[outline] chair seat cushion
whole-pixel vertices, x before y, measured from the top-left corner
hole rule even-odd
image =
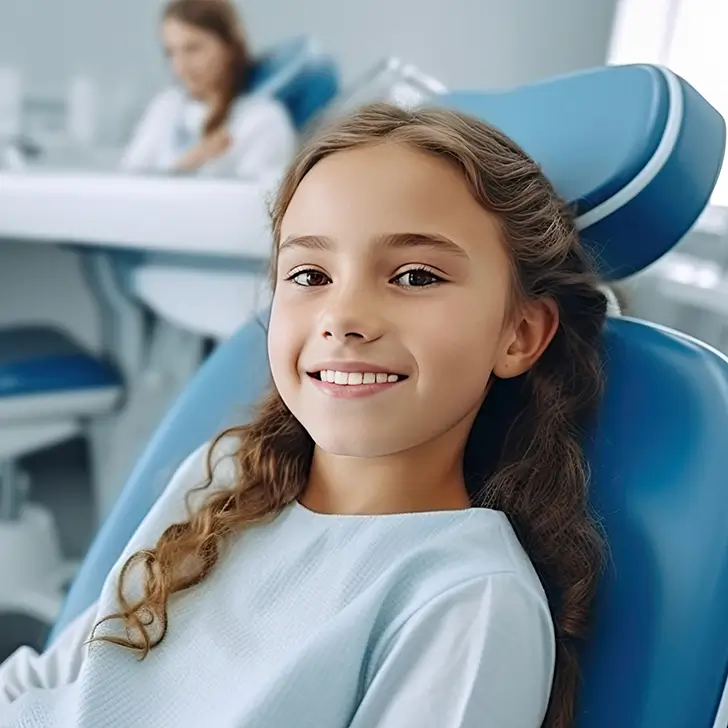
[[[120,388],[121,382],[119,374],[110,364],[93,356],[70,338],[56,329],[42,326],[23,326],[0,329],[0,398],[94,390]]]

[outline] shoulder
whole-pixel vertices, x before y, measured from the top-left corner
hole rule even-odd
[[[409,581],[422,584],[421,594],[425,599],[473,579],[486,579],[503,574],[512,574],[542,599],[546,599],[539,577],[506,515],[498,510],[474,508],[465,513],[442,514],[437,521],[412,519],[405,521],[391,538],[400,539],[404,535],[413,546],[401,556],[398,565]],[[422,569],[423,562],[429,565],[427,569]],[[412,533],[405,532],[411,527]]]
[[[141,134],[146,137],[155,133],[158,129],[167,127],[179,114],[185,103],[185,97],[182,91],[174,86],[157,93],[146,106],[137,129],[137,135]]]
[[[253,94],[249,96],[242,96],[236,101],[232,111],[230,123],[232,134],[256,128],[288,137],[295,137],[295,130],[290,116],[284,105],[273,97]]]
[[[414,623],[428,619],[437,614],[447,615],[468,616],[472,618],[471,624],[483,623],[519,625],[524,628],[529,624],[537,631],[548,635],[553,631],[548,603],[541,590],[534,587],[531,581],[516,571],[505,571],[480,575],[454,585],[438,594],[422,606],[406,620]]]
[[[176,510],[189,499],[190,507],[198,506],[208,493],[236,486],[238,472],[236,456],[241,442],[235,436],[225,436],[206,443],[190,454],[177,469],[158,502],[169,508]]]
[[[152,99],[148,106],[148,110],[164,111],[175,110],[185,105],[186,99],[184,92],[179,88],[175,86],[171,86],[157,93]]]
[[[238,479],[236,455],[239,445],[239,440],[232,436],[226,436],[221,439],[206,443],[190,454],[177,468],[157,501],[142,522],[127,546],[120,560],[122,562],[137,550],[153,546],[159,537],[170,524],[186,521],[191,513],[213,492],[234,487]]]
[[[454,702],[464,709],[470,718],[456,725],[479,725],[482,715],[494,710],[493,716],[510,716],[513,725],[540,725],[548,702],[554,671],[556,651],[554,628],[546,600],[514,571],[479,576],[455,585],[435,596],[399,624],[379,643],[366,675],[367,687],[394,685],[398,680],[409,681],[414,674],[419,684],[428,682],[435,688],[447,677],[448,691],[457,691],[457,695],[449,695],[442,710],[451,710]],[[440,725],[452,725],[445,720]]]
[[[473,638],[481,640],[492,639],[488,632],[493,630],[496,635],[518,635],[517,641],[534,644],[535,639],[545,648],[553,642],[554,631],[548,602],[539,583],[534,583],[529,575],[513,570],[503,570],[484,573],[454,582],[412,605],[389,625],[383,643],[391,642],[395,638],[413,630],[428,630],[428,625],[463,629],[473,633]]]

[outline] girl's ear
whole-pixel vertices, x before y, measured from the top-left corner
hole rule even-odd
[[[512,323],[507,329],[502,348],[493,369],[494,374],[500,378],[511,378],[522,374],[529,370],[547,348],[559,327],[559,313],[557,303],[551,299],[546,298],[527,302],[520,307]]]

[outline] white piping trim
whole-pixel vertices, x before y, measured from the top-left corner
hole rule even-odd
[[[662,137],[654,153],[648,162],[635,177],[608,199],[576,218],[577,229],[582,230],[594,225],[624,206],[639,195],[658,175],[672,155],[678,140],[684,117],[684,104],[683,91],[678,77],[668,69],[663,67],[643,66],[651,73],[659,72],[666,78],[668,91],[668,114]]]
[[[713,726],[713,728],[728,728],[728,681],[724,687],[721,699]]]

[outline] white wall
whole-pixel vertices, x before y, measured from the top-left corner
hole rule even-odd
[[[313,34],[340,59],[345,79],[350,79],[384,56],[395,55],[415,64],[451,86],[479,88],[505,86],[603,63],[606,57],[615,9],[615,0],[442,0],[368,0],[364,2],[333,0],[238,0],[251,35],[259,45],[266,45],[280,38],[303,32]]]
[[[252,43],[258,49],[300,32],[313,34],[340,59],[345,78],[351,78],[385,55],[399,55],[454,86],[498,86],[516,83],[604,62],[615,8],[615,0],[377,0],[362,2],[332,0],[238,0]],[[0,0],[0,64],[10,63],[22,67],[30,87],[47,89],[62,86],[70,75],[80,70],[91,71],[108,83],[130,78],[146,89],[159,83],[164,76],[163,61],[157,45],[157,22],[162,0]]]
[[[371,0],[364,2],[328,0],[239,0],[254,47],[261,48],[298,33],[314,34],[340,60],[344,79],[350,80],[383,57],[394,54],[414,64],[453,87],[504,87],[605,62],[616,0]],[[62,88],[69,76],[81,70],[91,72],[110,86],[132,80],[143,98],[164,79],[163,61],[156,44],[156,24],[161,0],[0,0],[0,65],[13,64],[23,68],[29,87],[49,92]],[[65,322],[91,346],[98,341],[97,321],[71,253],[40,246],[11,246],[0,240],[0,325],[17,319]]]

